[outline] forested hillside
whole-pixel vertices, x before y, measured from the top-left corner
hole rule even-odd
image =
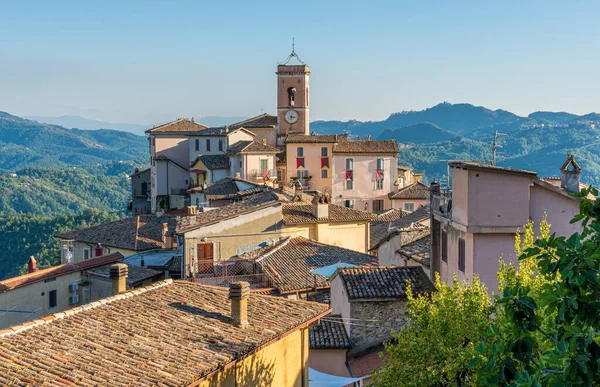
[[[87,209],[78,214],[65,214],[54,217],[35,215],[10,215],[0,214],[0,266],[0,280],[25,273],[29,256],[34,255],[38,262],[39,267],[44,268],[60,263],[60,242],[53,236],[62,232],[94,225],[116,220],[123,215],[116,212],[107,212],[94,209]]]

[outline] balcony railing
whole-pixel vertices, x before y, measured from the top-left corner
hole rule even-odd
[[[267,178],[271,179],[272,178],[277,178],[277,172],[275,169],[269,170],[260,170],[256,169],[248,172],[248,180],[263,180],[266,172],[266,174]]]

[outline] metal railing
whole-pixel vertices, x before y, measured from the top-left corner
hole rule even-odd
[[[263,180],[266,171],[266,176],[269,178],[276,178],[277,176],[277,172],[275,169],[269,170],[265,170],[255,169],[248,172],[248,179],[251,180],[249,179]]]

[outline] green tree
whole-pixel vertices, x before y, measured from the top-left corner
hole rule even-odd
[[[582,231],[567,238],[554,235],[544,235],[522,251],[519,259],[521,263],[533,268],[540,278],[531,277],[505,281],[502,296],[497,298],[497,318],[491,326],[487,336],[477,347],[475,360],[470,364],[477,370],[478,384],[483,385],[524,386],[591,386],[600,383],[600,348],[598,344],[600,327],[600,285],[598,279],[600,268],[600,201],[589,200],[586,195],[598,196],[598,190],[591,188],[581,192],[580,212],[571,222],[582,222]]]
[[[415,297],[409,290],[408,294],[407,313],[410,323],[406,328],[393,334],[394,340],[384,345],[390,357],[383,357],[386,367],[374,375],[376,386],[459,386],[472,385],[470,375],[475,371],[466,367],[473,358],[474,346],[484,339],[484,335],[491,323],[492,305],[484,285],[475,277],[471,285],[464,283],[460,284],[455,276],[453,286],[441,283],[437,274],[435,287],[436,291],[430,295]]]

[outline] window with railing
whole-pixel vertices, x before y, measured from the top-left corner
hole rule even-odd
[[[346,168],[345,177],[346,185],[346,189],[353,189],[353,178],[354,178],[353,174],[354,170],[353,165],[354,167],[353,159],[351,158],[347,158],[346,161]]]

